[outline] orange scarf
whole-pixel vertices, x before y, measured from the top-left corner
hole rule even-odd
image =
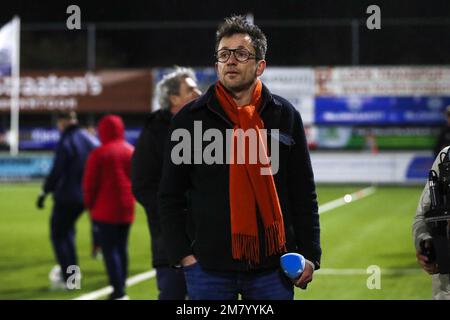
[[[239,107],[219,81],[215,87],[216,96],[220,104],[234,125],[234,132],[231,145],[232,154],[229,169],[229,185],[231,217],[232,247],[232,255],[234,259],[244,259],[257,264],[260,260],[257,218],[256,214],[257,210],[256,204],[264,225],[266,256],[285,252],[285,232],[282,214],[273,175],[261,175],[261,168],[270,168],[265,140],[260,130],[265,128],[263,122],[258,112],[261,102],[262,83],[258,79],[250,104]],[[249,164],[249,146],[248,139],[237,139],[236,130],[239,129],[245,131],[249,129],[255,130],[258,140],[258,148],[264,148],[259,152],[264,158],[257,157],[256,164]],[[244,164],[238,164],[236,154],[246,155]]]

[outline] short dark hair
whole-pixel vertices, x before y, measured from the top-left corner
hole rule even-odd
[[[226,17],[224,22],[218,27],[216,34],[216,42],[215,51],[217,51],[220,42],[222,38],[231,36],[235,34],[248,34],[252,40],[252,44],[255,50],[256,59],[258,60],[265,59],[265,55],[267,50],[267,41],[266,37],[259,27],[247,21],[245,17],[237,15],[232,16],[227,18]]]
[[[60,110],[56,112],[56,119],[59,120],[67,120],[76,121],[77,119],[77,115],[75,111],[71,110]]]

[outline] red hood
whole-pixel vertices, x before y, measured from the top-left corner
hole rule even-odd
[[[100,121],[98,125],[98,131],[101,142],[105,144],[111,141],[120,139],[123,140],[124,138],[124,125],[121,117],[113,115],[108,115],[103,117]]]

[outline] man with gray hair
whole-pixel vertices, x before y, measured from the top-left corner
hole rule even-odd
[[[201,93],[197,86],[194,71],[189,68],[178,67],[176,70],[166,75],[157,84],[156,93],[161,109],[153,112],[149,116],[136,144],[132,162],[132,190],[137,200],[145,209],[151,237],[152,264],[155,269],[160,300],[181,300],[186,298],[186,286],[183,272],[170,267],[162,240],[160,222],[157,204],[157,194],[161,175],[164,144],[167,137],[171,119],[184,105],[198,97]]]

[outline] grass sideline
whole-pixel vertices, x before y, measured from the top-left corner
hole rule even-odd
[[[321,215],[321,237],[323,253],[322,266],[324,270],[347,270],[350,274],[340,274],[340,272],[316,273],[314,279],[306,291],[296,289],[296,299],[431,299],[431,280],[417,265],[411,237],[411,224],[422,187],[378,187],[375,193],[361,200],[344,205]],[[71,299],[107,286],[108,282],[102,261],[94,260],[90,257],[90,226],[87,214],[83,214],[77,225],[77,241],[79,262],[83,275],[81,289],[68,292],[49,292],[48,272],[55,263],[49,240],[49,219],[51,207],[51,199],[47,199],[45,210],[39,211],[35,207],[35,201],[40,189],[39,183],[19,183],[17,184],[0,184],[0,299]],[[150,242],[145,215],[141,207],[137,205],[136,220],[131,230],[129,248],[130,259],[129,276],[150,270]],[[319,204],[323,204],[366,186],[318,186]],[[128,288],[128,294],[131,299],[157,299],[156,280],[152,278]],[[363,273],[371,265],[377,265],[382,269],[381,278],[381,289],[368,290],[366,283],[370,274]],[[356,269],[360,272],[353,273],[348,269]]]

